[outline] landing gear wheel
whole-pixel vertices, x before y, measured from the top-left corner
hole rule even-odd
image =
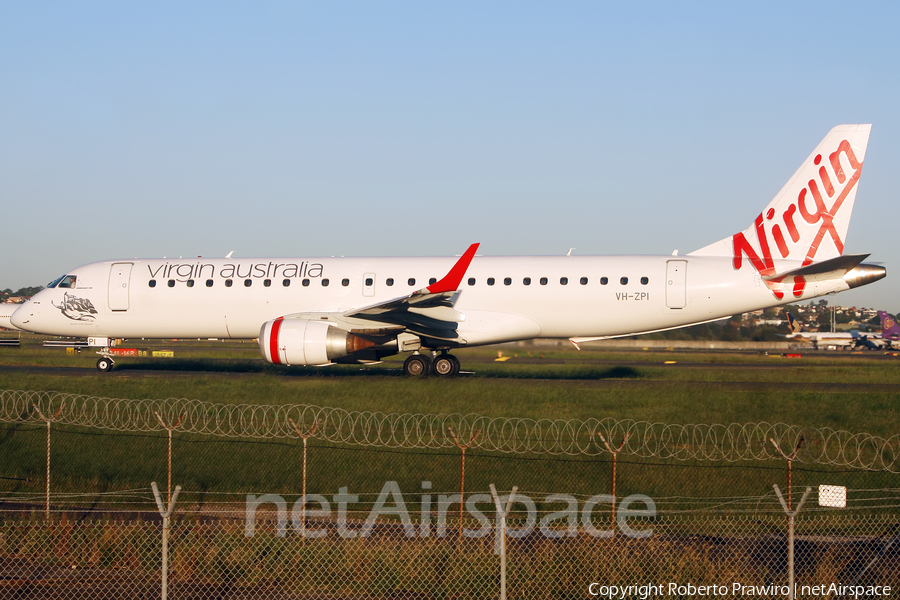
[[[433,361],[432,366],[433,371],[436,375],[444,377],[454,377],[459,373],[460,367],[459,360],[454,356],[449,354],[445,354],[435,358]]]
[[[113,366],[113,362],[111,359],[103,357],[103,358],[98,359],[96,366],[100,372],[108,372],[112,370]]]
[[[423,377],[428,375],[431,370],[431,362],[426,356],[414,354],[408,357],[405,362],[403,369],[405,374],[411,377]]]

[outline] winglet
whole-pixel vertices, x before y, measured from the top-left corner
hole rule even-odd
[[[458,290],[461,282],[479,246],[479,243],[473,243],[466,251],[451,269],[444,278],[431,285],[426,288],[430,293],[440,293]]]

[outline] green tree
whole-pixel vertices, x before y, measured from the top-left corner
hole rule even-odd
[[[43,286],[34,286],[30,287],[25,287],[21,288],[11,295],[18,296],[30,297],[36,294],[40,291],[44,289]]]

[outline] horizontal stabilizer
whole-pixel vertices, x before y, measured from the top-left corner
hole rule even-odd
[[[792,270],[761,277],[766,281],[780,281],[790,277],[802,276],[809,282],[821,281],[840,278],[856,267],[870,255],[868,254],[856,254],[854,255],[845,255],[814,263]]]

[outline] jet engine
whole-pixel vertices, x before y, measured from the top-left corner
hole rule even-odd
[[[315,321],[304,319],[280,318],[267,322],[260,328],[259,343],[263,358],[270,363],[288,365],[326,365],[357,352],[373,347],[376,343],[353,334],[326,321]]]

